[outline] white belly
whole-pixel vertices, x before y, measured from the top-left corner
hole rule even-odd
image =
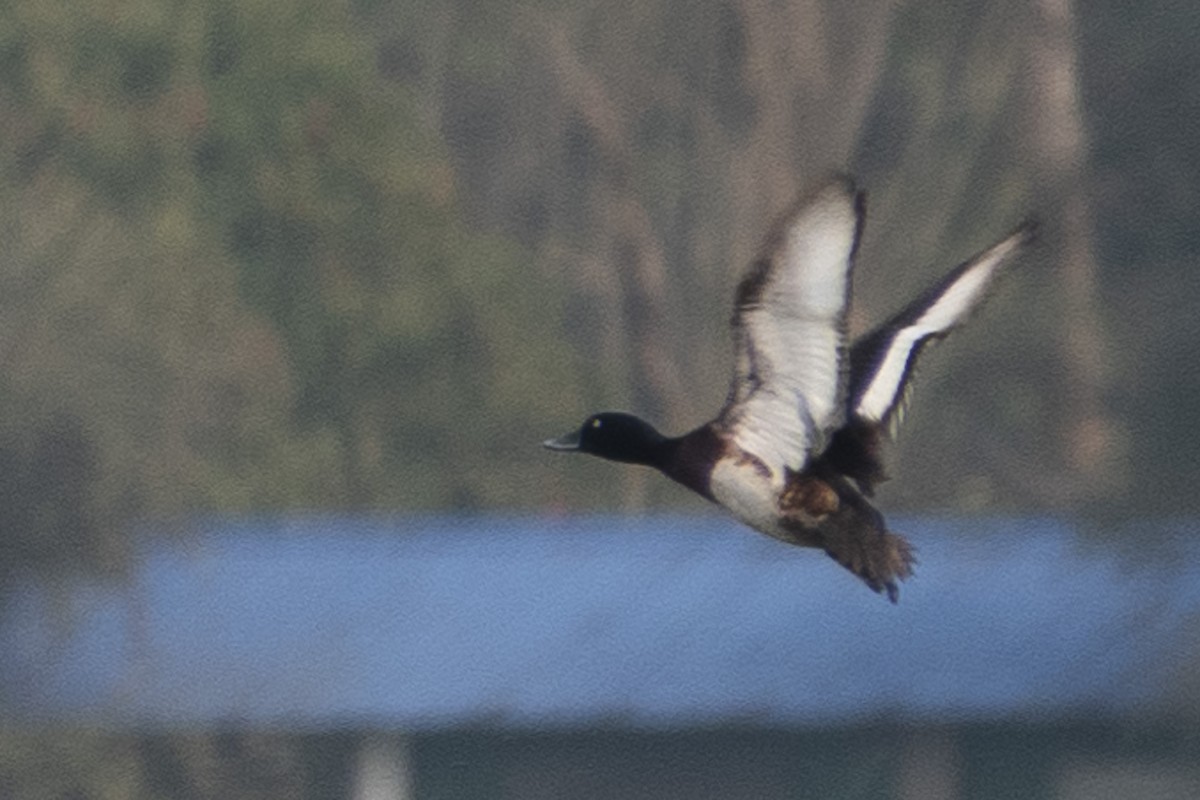
[[[710,477],[710,490],[715,500],[732,513],[735,518],[758,531],[785,541],[792,540],[779,526],[777,500],[779,489],[770,478],[744,464],[736,465],[732,462],[723,460],[716,464]]]
[[[731,512],[738,520],[759,532],[789,544],[810,547],[821,547],[820,538],[812,528],[808,529],[795,518],[789,526],[782,525],[778,504],[778,499],[782,486],[747,465],[737,465],[731,461],[720,461],[715,466],[710,478],[710,490],[715,500]]]

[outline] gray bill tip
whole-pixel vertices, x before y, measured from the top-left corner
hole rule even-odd
[[[545,448],[558,451],[573,451],[579,449],[580,441],[580,436],[579,431],[574,431],[560,437],[546,440],[542,443]]]

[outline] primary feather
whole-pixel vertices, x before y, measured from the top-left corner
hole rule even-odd
[[[1025,224],[1002,241],[962,264],[904,310],[856,342],[851,352],[850,415],[856,421],[894,426],[902,415],[916,359],[925,346],[942,338],[965,321],[980,304],[1001,267],[1033,234],[1033,224]]]

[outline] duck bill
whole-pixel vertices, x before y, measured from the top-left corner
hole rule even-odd
[[[548,449],[558,451],[577,451],[580,447],[580,432],[577,430],[557,438],[545,440],[542,445]]]

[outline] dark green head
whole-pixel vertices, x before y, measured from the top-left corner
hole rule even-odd
[[[546,440],[543,445],[552,450],[581,452],[620,462],[659,466],[663,455],[663,446],[668,440],[648,423],[631,414],[616,412],[604,412],[589,417],[579,429],[556,439]]]

